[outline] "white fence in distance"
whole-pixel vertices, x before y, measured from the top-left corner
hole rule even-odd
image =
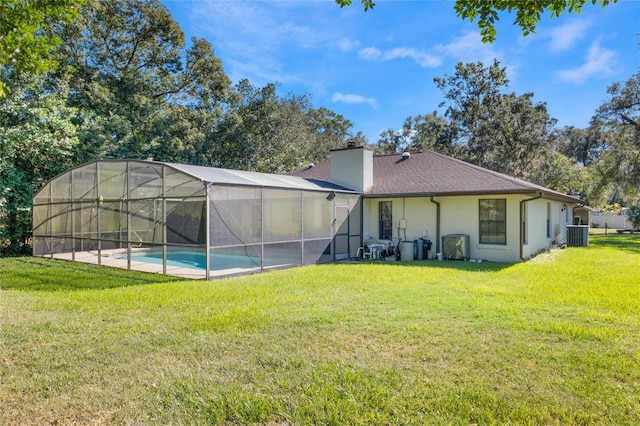
[[[622,229],[631,228],[632,226],[630,218],[628,216],[618,215],[591,215],[591,225],[592,227],[596,226],[604,229],[605,225],[609,228],[618,229]]]

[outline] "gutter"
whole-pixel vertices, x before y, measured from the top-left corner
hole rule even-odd
[[[434,200],[434,196],[430,194],[430,199],[431,203],[435,204],[437,209],[436,216],[436,252],[434,253],[440,253],[440,227],[441,229],[440,220],[440,204],[439,202]]]
[[[524,218],[524,204],[531,201],[542,198],[543,195],[541,191],[539,191],[537,196],[528,199],[520,200],[520,218],[519,223],[520,233],[519,256],[521,261],[525,261],[523,256],[523,252],[524,236],[525,232],[522,225]]]

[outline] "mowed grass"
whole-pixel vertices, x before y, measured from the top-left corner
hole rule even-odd
[[[0,259],[0,425],[84,424],[502,424],[640,424],[640,235],[591,236],[590,247],[553,251],[523,264],[440,262],[335,264],[300,268],[220,281],[178,281],[164,277],[35,258]]]

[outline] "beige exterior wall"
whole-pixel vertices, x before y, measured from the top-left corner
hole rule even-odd
[[[331,151],[330,174],[330,182],[355,190],[359,192],[363,192],[373,184],[373,151],[368,147],[357,147],[335,150]]]
[[[526,207],[527,225],[527,235],[526,242],[523,246],[523,257],[526,259],[537,254],[541,251],[554,245],[561,245],[566,243],[566,226],[571,225],[573,220],[572,213],[574,205],[570,205],[561,202],[543,199],[539,199],[525,203]],[[547,212],[549,208],[549,219],[550,217],[549,235],[547,235]]]
[[[470,258],[501,262],[520,262],[520,202],[532,197],[521,195],[496,195],[494,196],[466,196],[434,197],[441,204],[441,219],[440,236],[451,234],[466,234],[470,236]],[[365,243],[378,240],[378,217],[379,213],[378,206],[379,201],[393,201],[393,238],[412,241],[425,236],[432,241],[433,249],[429,255],[431,259],[436,253],[436,206],[426,197],[408,197],[406,198],[386,198],[364,199],[363,226],[363,239]],[[524,259],[528,258],[551,246],[554,241],[558,244],[563,244],[566,240],[566,225],[571,223],[571,205],[562,211],[563,203],[544,199],[525,202],[527,239],[522,252]],[[479,199],[506,199],[507,221],[507,245],[489,244],[479,244]],[[547,237],[547,204],[550,210],[550,235]],[[401,227],[397,229],[400,221]]]
[[[436,207],[428,198],[418,197],[413,198],[386,198],[364,199],[363,230],[363,236],[365,243],[369,240],[373,240],[378,241],[379,233],[379,202],[384,201],[392,201],[392,208],[393,226],[392,231],[393,239],[400,237],[403,241],[410,240],[412,241],[419,238],[425,238],[434,242],[434,248],[435,250],[436,228]]]
[[[441,204],[441,235],[456,234],[468,234],[470,238],[470,257],[474,259],[480,259],[498,262],[519,262],[520,227],[519,229],[519,204],[521,197],[514,195],[497,195],[495,196],[476,196],[442,197],[436,198]],[[507,240],[506,245],[492,244],[479,244],[479,199],[506,199],[507,228],[506,235]]]

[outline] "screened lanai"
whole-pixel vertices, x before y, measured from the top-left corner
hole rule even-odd
[[[358,193],[328,182],[280,175],[136,160],[91,162],[68,171],[51,180],[35,196],[33,202],[33,250],[35,255],[201,279],[332,261],[353,256],[361,242],[360,233],[361,207]]]

